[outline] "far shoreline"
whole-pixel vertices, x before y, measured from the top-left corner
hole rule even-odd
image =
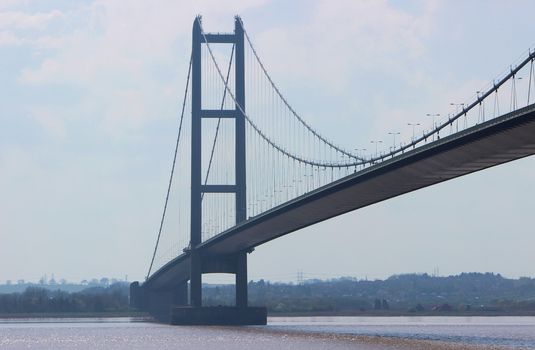
[[[434,311],[412,312],[400,310],[391,310],[389,311],[374,312],[372,311],[336,311],[314,312],[286,312],[268,313],[268,317],[323,317],[402,317],[482,317],[487,316],[491,317],[508,316],[522,317],[523,316],[535,316],[535,310],[530,310],[520,311],[516,310],[506,311],[502,310],[490,311],[460,311],[438,312]]]
[[[11,319],[32,319],[59,318],[81,318],[79,319],[88,318],[130,318],[151,319],[151,316],[147,312],[131,311],[126,311],[124,312],[92,312],[82,313],[76,312],[68,313],[70,312],[60,313],[4,313],[0,314],[0,320]]]
[[[524,312],[512,311],[480,311],[448,312],[411,312],[391,310],[392,311],[372,312],[356,312],[352,311],[328,312],[286,312],[268,313],[268,318],[314,317],[535,317],[535,311],[528,310]],[[6,313],[0,314],[0,320],[13,319],[22,319],[71,318],[87,319],[92,318],[137,318],[148,321],[152,321],[153,319],[148,312],[134,311],[126,311],[124,312],[108,312],[68,313]]]

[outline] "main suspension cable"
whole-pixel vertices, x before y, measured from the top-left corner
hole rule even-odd
[[[184,96],[182,107],[178,133],[176,142],[175,147],[174,154],[168,186],[161,220],[158,233],[157,239],[151,261],[146,278],[148,279],[153,266],[161,235],[165,218],[169,197],[172,184],[173,178],[181,135],[185,109],[188,94],[190,78],[192,66],[192,61],[193,57],[191,55],[190,59]]]
[[[346,164],[321,162],[308,160],[299,156],[293,154],[275,143],[257,126],[245,112],[245,111],[241,105],[236,99],[234,95],[228,85],[229,84],[225,84],[225,88],[246,120],[257,133],[269,144],[283,154],[299,162],[322,167],[345,167],[350,165],[367,163],[367,161],[359,161],[352,163]],[[201,26],[201,32],[212,60],[213,61],[219,76],[221,80],[225,83],[225,79],[223,75],[207,39],[206,35],[202,29],[202,25],[197,17],[197,19]]]
[[[436,134],[438,135],[440,131],[460,118],[482,102],[486,98],[493,93],[504,84],[528,63],[532,61],[535,57],[535,51],[529,53],[528,57],[513,69],[490,89],[478,96],[476,100],[449,119],[441,124],[437,125],[432,131],[428,132],[406,144],[390,151],[384,154],[373,156],[368,159],[359,160],[351,154],[344,153],[357,160],[356,162],[340,163],[332,163],[308,160],[291,153],[271,140],[251,119],[245,112],[241,105],[237,102],[233,93],[226,84],[225,87],[240,111],[251,126],[266,142],[283,154],[297,161],[302,163],[320,167],[338,168],[358,166],[359,165],[372,164],[403,152],[408,149],[413,148],[419,143]],[[201,25],[201,32],[207,45],[208,50],[221,80],[225,80],[218,65]],[[320,139],[325,143],[326,139]],[[334,148],[333,144],[328,145]],[[247,37],[245,30],[244,33]]]
[[[320,134],[305,121],[293,108],[288,102],[277,86],[274,82],[264,65],[251,41],[250,37],[248,36],[247,31],[243,30],[248,43],[256,59],[264,74],[277,94],[286,106],[294,116],[303,125],[315,136],[320,140],[334,149],[339,152],[351,158],[358,160],[364,160],[364,159],[337,146],[325,138]]]

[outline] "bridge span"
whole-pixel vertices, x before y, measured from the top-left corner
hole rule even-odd
[[[142,285],[135,281],[131,286],[131,305],[146,310],[159,319],[179,324],[261,324],[266,322],[266,308],[249,308],[247,302],[247,255],[261,244],[314,224],[400,195],[535,154],[535,104],[530,103],[535,53],[530,51],[528,57],[485,91],[479,93],[472,104],[462,104],[462,109],[441,123],[433,123],[432,129],[404,144],[396,145],[388,152],[366,157],[346,151],[323,137],[299,116],[276,87],[249,40],[239,16],[235,20],[235,31],[231,34],[204,34],[199,16],[194,22],[192,58],[190,68],[192,80],[191,113],[191,197],[188,245],[153,272],[152,268],[159,244],[172,182],[188,91],[187,84],[170,181],[158,238],[147,278]],[[249,43],[251,50],[250,58],[260,66],[258,70],[273,90],[268,99],[279,99],[279,105],[268,113],[256,112],[265,119],[256,120],[245,109],[245,38]],[[202,273],[228,273],[236,275],[236,308],[207,308],[202,306]],[[232,143],[220,147],[233,150],[234,183],[209,182],[221,122],[225,119],[232,123]],[[202,101],[202,45],[206,46],[209,63],[213,63],[223,93],[220,109],[206,108]],[[217,119],[217,125],[205,177],[202,182],[202,119]],[[228,72],[225,77],[210,47],[210,43],[232,43]],[[521,108],[517,102],[516,74],[525,67],[530,67],[526,104]],[[499,115],[500,88],[511,82],[510,112]],[[316,183],[309,189],[309,178],[328,168],[338,170],[339,178]],[[204,194],[232,194],[234,200],[206,208],[208,201]],[[278,188],[304,182],[294,178],[305,178],[306,188],[295,185],[296,195],[292,198],[281,199]],[[490,120],[485,111],[485,102],[494,101],[494,115]],[[251,201],[264,202],[270,197],[273,206],[261,210]],[[282,117],[292,121],[286,126],[275,115],[280,108],[287,108]],[[235,87],[228,81],[235,54]],[[467,122],[468,116],[475,111],[479,112],[470,127]],[[275,166],[290,167],[291,171],[278,172]],[[459,120],[464,120],[466,127],[458,131]],[[266,163],[258,167],[248,165],[253,161]],[[335,156],[327,160],[320,158],[317,154]],[[225,103],[227,96],[231,97],[231,109]],[[223,157],[222,165],[228,167],[228,157]],[[290,140],[276,139],[285,134]],[[291,138],[294,127],[298,136]],[[254,187],[257,183],[263,186],[260,190]],[[247,137],[257,138],[251,143]],[[227,222],[230,216],[235,222]]]
[[[255,247],[292,232],[348,212],[352,211],[419,189],[535,154],[535,104],[415,149],[331,183],[252,218],[221,233],[199,245],[198,250],[206,257],[223,255],[227,256],[243,251],[250,251]],[[164,266],[150,277],[145,283],[148,288],[163,289],[189,280],[190,254],[186,252]],[[227,272],[223,269],[219,271],[211,271],[208,265],[204,272]]]

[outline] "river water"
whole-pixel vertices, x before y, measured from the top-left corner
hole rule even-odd
[[[178,327],[147,322],[141,319],[122,318],[90,319],[0,319],[0,349],[116,349],[120,350],[129,349],[163,350],[168,349],[289,349],[301,350],[328,349],[359,349],[363,350],[414,349],[535,349],[535,317],[316,317],[310,318],[291,317],[287,318],[269,318],[267,327]]]

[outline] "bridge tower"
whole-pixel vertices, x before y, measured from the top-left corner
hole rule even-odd
[[[255,315],[265,313],[265,308],[248,308],[247,277],[247,251],[230,256],[203,256],[197,251],[197,246],[202,243],[202,198],[204,193],[229,193],[235,195],[235,216],[236,224],[246,220],[247,216],[246,190],[245,107],[245,74],[244,31],[242,22],[240,17],[236,16],[234,33],[203,33],[200,16],[194,21],[192,36],[192,121],[191,158],[191,221],[190,244],[191,253],[190,276],[190,306],[197,309],[202,308],[202,273],[235,273],[236,299],[236,309],[241,311],[237,314],[235,309],[228,314],[242,319],[241,321],[234,319],[233,323],[251,323],[251,311]],[[234,151],[235,155],[235,183],[231,185],[217,184],[203,185],[202,180],[202,122],[203,118],[234,118],[235,130]],[[235,91],[233,91],[236,101],[235,109],[217,110],[202,109],[202,44],[213,43],[233,44],[235,51]],[[191,315],[179,315],[175,312],[177,318],[191,318]],[[179,308],[181,312],[189,309]],[[219,312],[224,309],[218,308]],[[228,317],[223,314],[222,318]],[[175,322],[181,323],[179,319]]]
[[[235,17],[235,25],[234,34],[202,34],[201,18],[197,17],[193,24],[192,43],[192,113],[191,182],[191,226],[190,239],[192,259],[191,263],[190,302],[192,306],[202,307],[202,272],[220,272],[207,270],[209,264],[203,264],[203,258],[197,253],[196,248],[201,242],[202,212],[202,204],[201,199],[204,193],[235,193],[235,210],[236,225],[246,219],[246,164],[245,141],[245,117],[242,113],[245,109],[245,78],[244,55],[244,31],[240,17]],[[226,110],[218,111],[202,109],[202,85],[201,46],[207,41],[211,43],[235,44],[235,98],[241,109],[236,105],[235,110]],[[219,118],[222,117],[235,119],[235,185],[203,185],[201,169],[202,132],[202,118]],[[247,259],[246,252],[242,252],[238,256],[232,257],[236,278],[236,305],[240,307],[247,307]],[[219,260],[216,256],[214,260]]]

